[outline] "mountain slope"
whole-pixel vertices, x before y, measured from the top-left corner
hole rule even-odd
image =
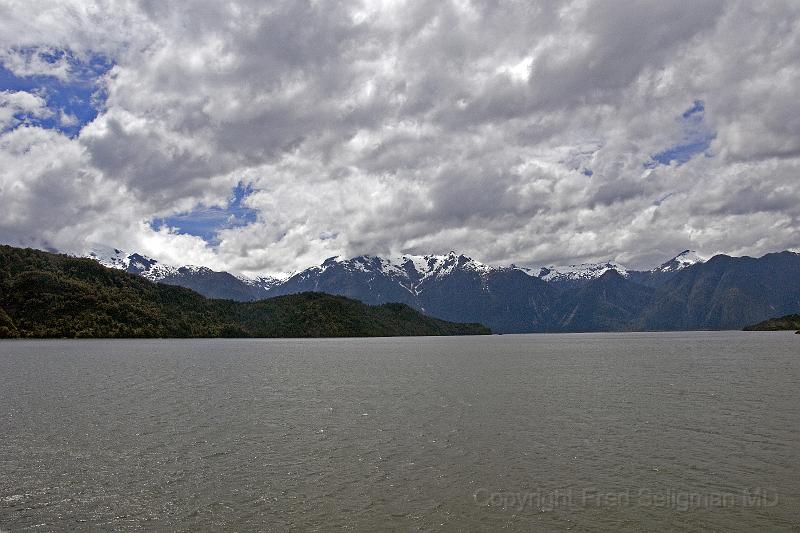
[[[104,267],[93,260],[68,257],[39,251],[0,246],[0,337],[319,337],[488,334],[490,330],[478,324],[457,324],[425,316],[404,305],[388,304],[374,307],[346,298],[316,293],[305,293],[256,302],[241,302],[208,299],[186,288],[154,283],[135,275]]]
[[[639,324],[642,329],[740,329],[746,325],[756,323],[770,317],[788,314],[800,310],[800,255],[793,252],[780,252],[766,255],[758,259],[747,257],[736,258],[724,255],[715,256],[705,263],[693,265],[681,271],[661,286],[653,302],[642,314]]]
[[[153,280],[163,284],[175,285],[191,289],[208,298],[229,299],[240,301],[250,301],[262,299],[269,297],[269,292],[260,286],[248,283],[241,279],[227,272],[218,272],[205,267],[181,267],[160,278]]]
[[[461,255],[456,261],[451,271],[445,276],[429,278],[421,282],[418,289],[418,302],[427,313],[449,320],[454,317],[469,316],[499,332],[516,333],[547,330],[550,312],[556,293],[548,284],[515,268],[496,269],[481,271],[462,267],[468,259]]]
[[[617,270],[610,269],[601,276],[583,286],[563,294],[556,309],[552,328],[556,331],[622,331],[635,329],[636,321],[642,311],[652,300],[655,289],[626,280]]]
[[[799,330],[796,332],[800,333],[800,314],[795,314],[791,315],[787,315],[782,317],[769,319],[759,323],[742,328],[746,331],[771,331],[794,330]]]

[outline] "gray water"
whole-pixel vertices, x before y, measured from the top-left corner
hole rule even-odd
[[[11,531],[91,530],[370,531],[643,531],[798,531],[800,527],[800,337],[791,333],[696,332],[682,333],[542,335],[445,338],[286,340],[10,341],[0,343],[0,529]]]

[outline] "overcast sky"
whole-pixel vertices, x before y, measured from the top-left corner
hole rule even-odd
[[[690,247],[704,254],[755,255],[800,247],[800,1],[550,1],[302,2],[1,0],[0,11],[0,241],[11,244],[79,252],[98,242],[169,261],[251,273],[273,273],[309,266],[333,255],[460,252],[491,264],[547,265],[613,259],[633,267],[651,267]]]

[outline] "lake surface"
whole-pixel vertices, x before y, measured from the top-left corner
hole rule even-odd
[[[0,341],[0,531],[90,530],[373,531],[632,531],[651,530],[798,531],[800,527],[800,337],[790,332],[696,332],[615,334],[517,335],[482,337],[311,340]]]

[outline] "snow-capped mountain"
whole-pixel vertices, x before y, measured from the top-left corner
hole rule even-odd
[[[386,258],[364,255],[348,259],[336,256],[326,259],[321,265],[308,268],[288,277],[273,288],[273,294],[286,294],[305,291],[315,291],[332,292],[353,297],[369,303],[382,303],[386,301],[398,301],[425,308],[418,300],[421,293],[437,281],[442,281],[462,274],[481,279],[496,269],[465,256],[451,252],[446,255],[426,255],[422,256],[406,254]]]
[[[268,276],[258,277],[235,276],[226,272],[217,272],[207,267],[191,265],[179,266],[165,264],[157,260],[138,253],[129,253],[116,248],[99,245],[95,245],[85,255],[96,260],[105,266],[118,269],[144,277],[151,281],[182,286],[195,290],[208,297],[239,300],[254,300],[266,298],[270,289],[282,281]]]
[[[695,315],[682,316],[687,306],[675,306],[672,295],[695,283],[717,283],[721,267],[750,272],[749,258],[738,259],[720,255],[708,261],[689,249],[651,270],[632,270],[612,260],[571,266],[530,268],[512,266],[491,266],[454,252],[443,255],[401,255],[386,257],[364,255],[351,258],[331,257],[319,264],[281,278],[233,275],[204,267],[168,265],[140,254],[107,247],[96,247],[88,255],[105,265],[143,276],[151,280],[190,288],[208,297],[245,301],[310,291],[342,295],[375,305],[392,302],[405,303],[432,316],[460,322],[480,322],[499,332],[618,330],[642,328],[654,329],[736,327],[736,316],[706,314],[707,322],[696,322]],[[776,279],[780,272],[796,272],[799,254],[784,252],[759,259],[762,271],[752,273],[760,279]],[[790,308],[794,303],[776,299],[783,293],[776,288],[767,307],[758,312],[765,316],[777,309]],[[719,278],[719,283],[738,282],[738,278]]]
[[[103,265],[112,268],[124,270],[128,267],[130,260],[127,253],[119,249],[101,246],[95,246],[86,253],[86,257],[94,259]]]
[[[547,282],[563,283],[564,282],[581,282],[599,278],[609,270],[614,270],[625,278],[630,277],[627,268],[617,262],[609,260],[604,262],[594,263],[585,263],[577,265],[540,267],[539,269],[531,269],[530,272],[537,277]]]
[[[380,272],[386,275],[394,276],[416,282],[433,277],[440,277],[448,275],[458,268],[481,273],[485,273],[492,269],[488,266],[463,255],[458,255],[452,251],[446,255],[415,255],[405,254],[398,256],[383,258],[376,256],[364,255],[348,259],[335,256],[326,260],[318,267],[313,267],[302,272],[322,272],[329,268],[338,266],[350,271],[371,272]]]
[[[690,250],[685,250],[671,259],[652,269],[645,271],[630,271],[628,279],[637,283],[657,287],[662,285],[690,266],[704,263],[706,260],[694,251]]]
[[[451,251],[448,255],[426,255],[422,256],[406,254],[387,258],[365,255],[347,259],[336,256],[327,259],[319,266],[309,268],[289,277],[285,282],[306,282],[337,272],[364,275],[374,280],[377,275],[395,282],[414,295],[426,280],[442,279],[450,275],[455,271],[473,272],[479,275],[487,275],[493,268],[463,255],[458,255]]]
[[[519,331],[540,326],[552,289],[545,282],[514,267],[504,268],[491,267],[465,256],[452,252],[446,255],[404,255],[386,258],[371,256],[361,256],[349,259],[334,257],[325,260],[322,264],[294,274],[271,290],[270,295],[280,295],[308,291],[318,291],[347,296],[371,304],[394,302],[404,303],[437,317],[447,319],[461,315],[471,316],[473,321],[486,323],[491,321],[502,331]]]
[[[650,271],[633,271],[612,260],[574,265],[531,268],[512,266],[491,266],[454,252],[443,255],[403,255],[384,257],[366,255],[350,258],[335,256],[327,259],[320,264],[283,277],[234,275],[224,272],[216,272],[206,267],[169,265],[138,253],[129,253],[113,247],[95,246],[87,255],[107,266],[143,276],[153,281],[182,285],[216,297],[239,299],[256,299],[305,291],[321,291],[352,296],[369,303],[382,303],[386,301],[400,301],[424,308],[423,302],[418,301],[422,292],[450,278],[468,276],[484,285],[489,277],[512,273],[538,279],[560,291],[582,286],[612,270],[624,278],[641,283],[654,285],[686,267],[704,261],[696,252],[687,250]]]
[[[702,263],[706,260],[693,250],[685,250],[672,259],[653,269],[649,272],[658,272],[662,273],[671,272],[676,272],[683,269],[698,263]]]
[[[121,270],[142,276],[152,281],[160,281],[178,272],[179,267],[165,264],[154,259],[137,253],[129,253],[119,249],[100,245],[94,245],[86,254],[86,256],[94,259],[105,266]],[[186,267],[198,270],[204,267]]]
[[[252,277],[240,274],[234,274],[233,276],[244,284],[259,290],[268,291],[286,279],[282,278],[267,276],[260,276]]]

